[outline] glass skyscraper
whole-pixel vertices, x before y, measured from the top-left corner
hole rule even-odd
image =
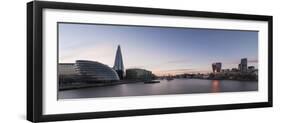
[[[113,68],[117,73],[120,79],[123,79],[124,77],[124,66],[122,56],[120,45],[118,45],[117,52],[116,53],[115,60]]]

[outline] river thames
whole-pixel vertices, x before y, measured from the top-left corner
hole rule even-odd
[[[133,83],[116,85],[99,87],[94,87],[68,90],[58,91],[58,99],[66,99],[85,98],[108,97],[134,96],[158,95],[177,94],[182,94],[205,93],[210,93],[227,92],[231,92],[254,91],[258,91],[258,81],[248,81],[226,80],[215,80],[195,79],[176,79],[172,80],[160,80],[160,83],[155,83],[145,84],[141,82],[137,83]]]

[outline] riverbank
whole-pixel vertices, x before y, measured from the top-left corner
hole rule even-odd
[[[135,80],[123,80],[119,81],[109,82],[93,83],[85,83],[81,82],[81,83],[70,84],[60,85],[59,87],[59,91],[68,90],[77,89],[86,88],[97,87],[114,86],[112,85],[129,84],[138,83],[151,84],[160,83],[160,81],[154,80],[147,81]],[[248,80],[235,80],[227,79],[223,79],[217,78],[219,79],[202,78],[195,78],[193,79],[202,80],[211,80],[209,81],[218,80],[226,80],[248,82]],[[167,81],[171,82],[174,80],[169,80]],[[256,81],[250,81],[253,82],[258,82]]]
[[[83,88],[97,87],[110,86],[124,84],[140,83],[158,83],[161,81],[153,81],[155,80],[148,81],[144,81],[128,80],[124,80],[120,81],[112,82],[96,83],[81,83],[83,82],[79,83],[71,84],[60,85],[59,87],[59,91],[66,90],[78,89]]]

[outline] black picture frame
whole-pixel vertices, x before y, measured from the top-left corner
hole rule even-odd
[[[27,120],[34,122],[59,121],[68,120],[91,119],[96,118],[119,117],[127,116],[148,115],[160,114],[179,113],[190,112],[211,111],[218,110],[241,109],[250,108],[269,107],[273,107],[273,96],[272,91],[273,84],[272,80],[273,76],[272,72],[273,64],[273,43],[272,39],[273,35],[273,17],[271,16],[242,14],[224,13],[210,12],[194,11],[178,10],[164,9],[148,8],[132,7],[118,6],[100,5],[86,4],[74,3],[52,2],[38,1],[35,1],[27,3]],[[216,18],[228,19],[251,20],[265,21],[268,22],[268,101],[264,102],[235,104],[213,105],[201,106],[181,107],[149,109],[129,110],[115,111],[97,112],[87,113],[83,112],[79,113],[64,114],[52,115],[45,115],[42,113],[43,109],[42,80],[42,73],[43,69],[42,64],[42,44],[42,19],[43,15],[42,10],[46,8],[56,9],[75,10],[95,11],[108,12],[129,13],[157,15],[184,16],[193,17]]]

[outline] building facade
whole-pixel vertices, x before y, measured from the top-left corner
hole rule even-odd
[[[76,71],[74,66],[76,65],[73,63],[60,63],[58,66],[58,74],[61,75],[77,75],[77,71]]]
[[[105,82],[116,81],[120,80],[119,76],[118,76],[117,72],[108,66],[98,62],[94,61],[80,60],[78,60],[74,63],[60,63],[58,66],[58,71],[59,83],[62,84],[67,84],[83,82]]]
[[[82,81],[89,82],[98,82],[115,81],[120,80],[120,79],[116,71],[113,70],[113,69],[106,65],[98,62],[96,61],[78,60],[77,60],[75,64],[76,70],[77,71],[79,76],[80,76]]]
[[[77,82],[77,80],[79,77],[78,78],[78,73],[75,68],[75,64],[73,63],[60,63],[58,66],[58,77],[59,83],[60,85],[65,84],[69,84]]]
[[[217,63],[213,63],[212,65],[212,69],[214,73],[217,72],[221,72],[222,67],[222,63],[218,62]]]
[[[247,72],[247,67],[248,69],[247,64],[247,58],[242,58],[244,59],[241,59],[240,67],[240,71],[243,72]]]
[[[222,63],[218,62],[220,63],[216,63],[216,66],[217,72],[221,72],[222,67]]]
[[[126,72],[126,79],[131,80],[151,80],[153,75],[152,76],[152,72],[144,69],[133,68],[135,69],[127,69]]]
[[[214,63],[213,62],[212,67],[213,73],[217,72],[216,71],[216,64]]]
[[[124,77],[124,66],[122,57],[121,48],[119,44],[116,52],[115,60],[113,68],[117,73],[120,79],[123,79]]]

